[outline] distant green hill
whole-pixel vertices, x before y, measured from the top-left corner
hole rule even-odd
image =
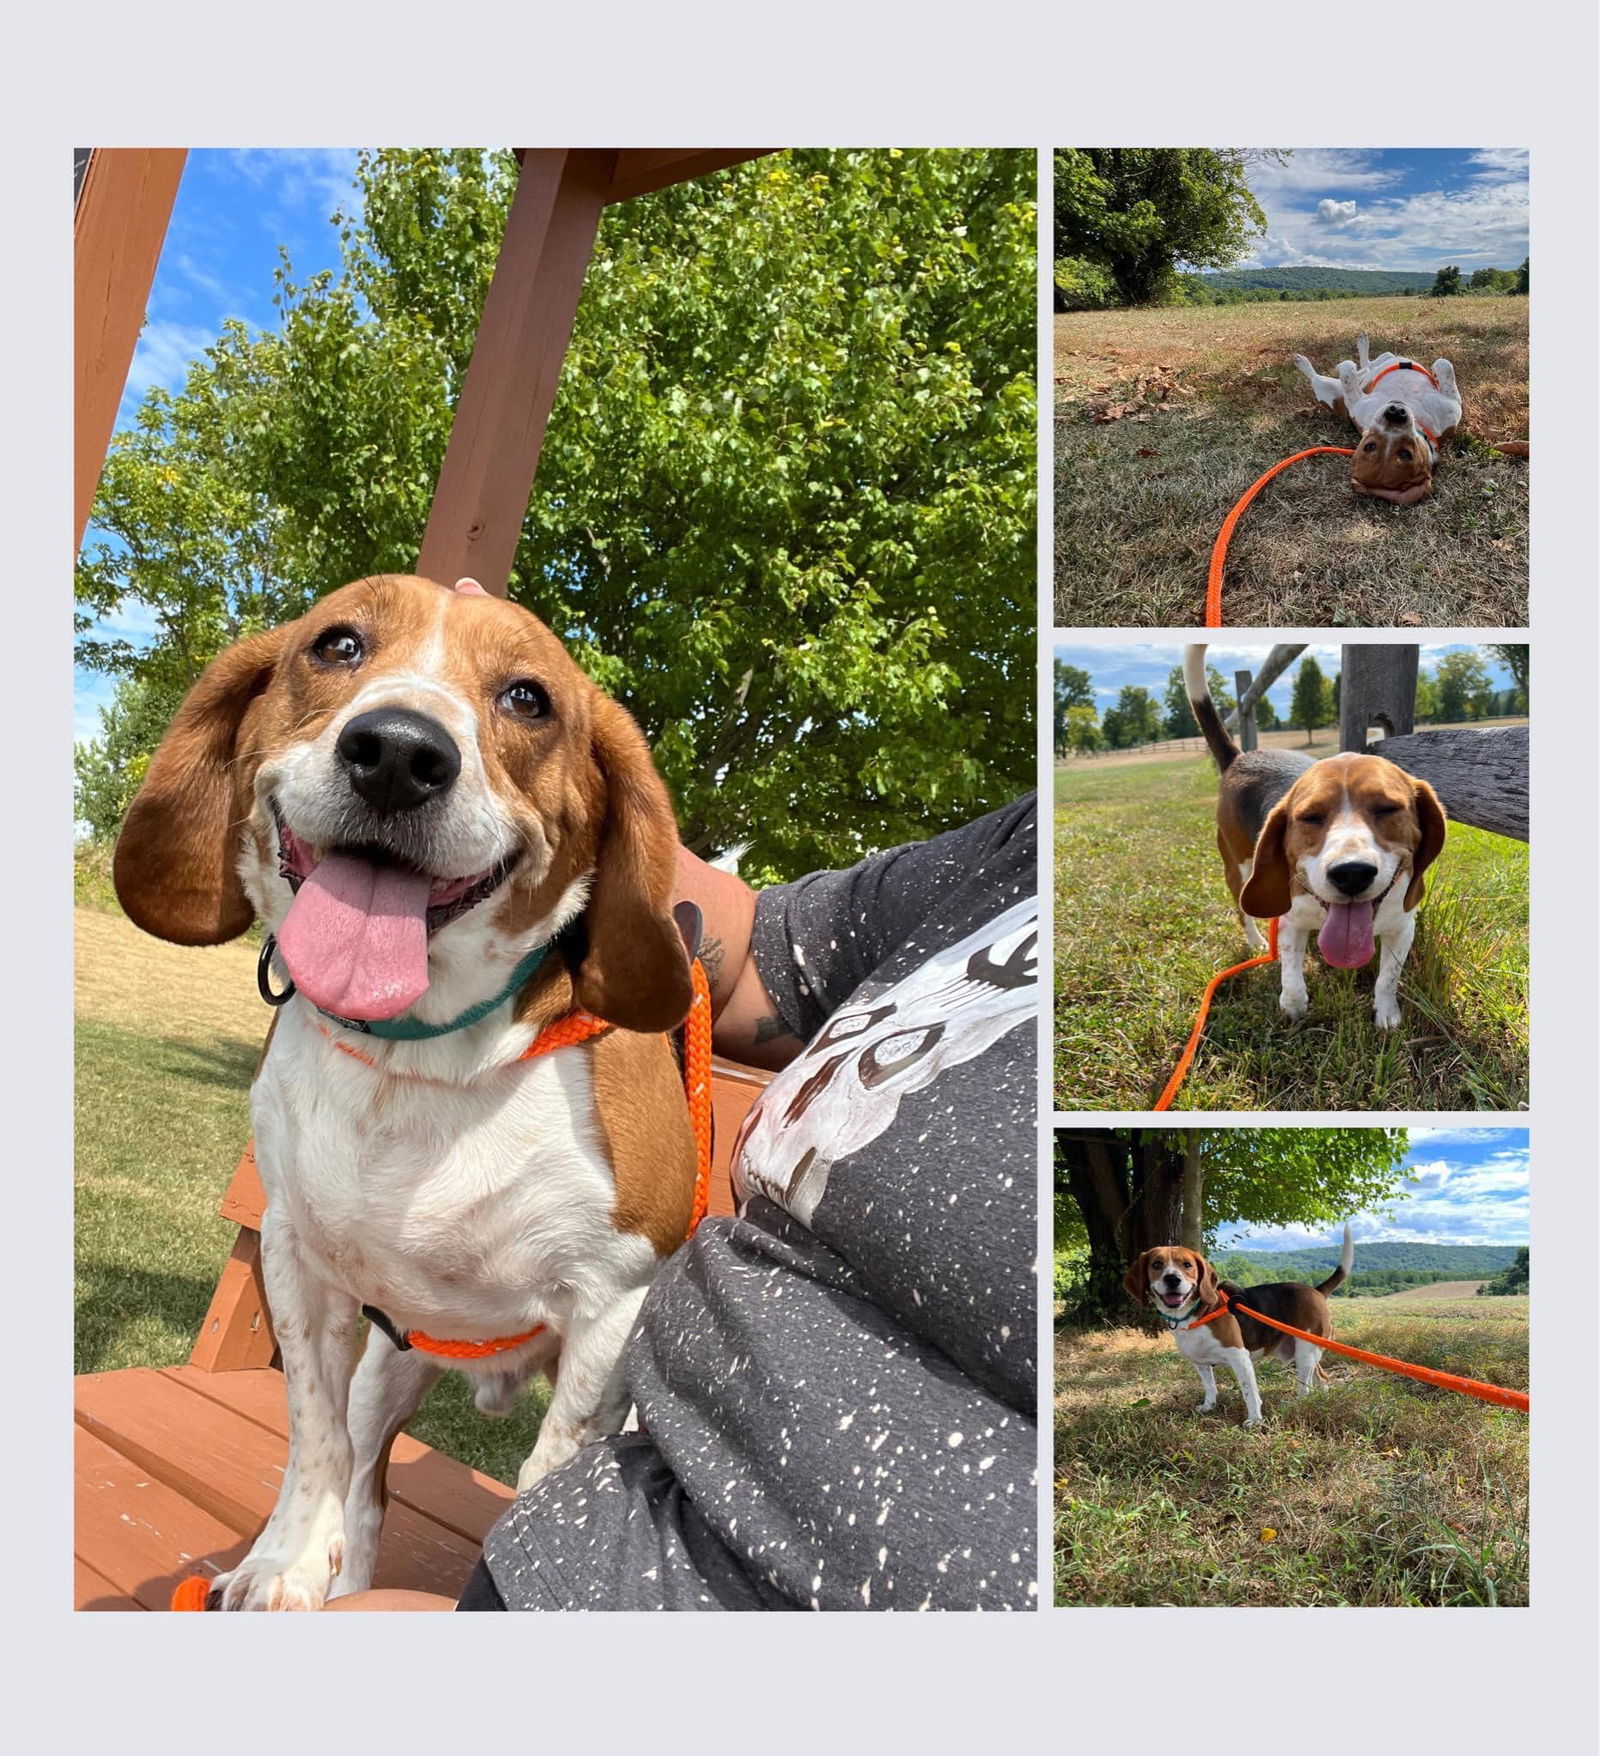
[[[1497,1274],[1517,1259],[1516,1246],[1450,1246],[1415,1243],[1361,1243],[1356,1246],[1354,1271],[1345,1291],[1381,1293],[1435,1281],[1485,1279]],[[1338,1246],[1282,1252],[1224,1251],[1212,1258],[1219,1276],[1245,1287],[1266,1282],[1293,1281],[1315,1282],[1325,1277],[1338,1264]]]
[[[1370,271],[1304,266],[1210,272],[1195,277],[1211,291],[1260,289],[1311,292],[1320,290],[1353,292],[1377,295],[1426,290],[1434,284],[1433,272],[1391,271]]]

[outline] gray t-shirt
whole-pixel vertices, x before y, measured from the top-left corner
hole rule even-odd
[[[522,1496],[490,1534],[485,1558],[509,1608],[856,1609],[1035,1607],[1037,817],[1031,797],[958,831],[761,893],[751,945],[764,983],[806,1050],[774,1079],[748,1118],[734,1155],[740,1217],[707,1221],[657,1276],[624,1361],[646,1433],[595,1444]]]

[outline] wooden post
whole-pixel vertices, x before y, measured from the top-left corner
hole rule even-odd
[[[1242,751],[1253,751],[1258,747],[1257,728],[1254,712],[1254,698],[1249,694],[1252,679],[1249,671],[1241,670],[1235,673],[1236,699],[1239,711],[1238,744]]]
[[[542,149],[526,152],[416,566],[419,574],[450,585],[458,576],[475,576],[492,594],[505,595],[566,348],[617,157],[613,151]]]
[[[82,544],[187,154],[177,149],[94,149],[83,167],[76,198],[74,225],[74,347],[75,381],[74,427],[75,551]]]
[[[1361,753],[1368,748],[1370,727],[1381,725],[1385,739],[1413,731],[1419,655],[1418,645],[1347,645],[1341,649],[1339,747],[1342,753]]]

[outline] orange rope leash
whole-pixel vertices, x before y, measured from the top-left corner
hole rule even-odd
[[[1212,550],[1208,572],[1205,605],[1205,626],[1211,628],[1223,626],[1221,608],[1223,573],[1229,541],[1242,514],[1264,487],[1278,474],[1300,460],[1319,455],[1352,456],[1354,449],[1328,446],[1316,446],[1296,453],[1276,464],[1257,479],[1246,491],[1224,521]]]
[[[1222,971],[1212,977],[1203,994],[1196,1020],[1173,1073],[1153,1109],[1159,1112],[1168,1110],[1190,1068],[1202,1034],[1214,995],[1222,982],[1235,975],[1276,960],[1278,949],[1278,920],[1273,918],[1268,928],[1268,951]]]
[[[1373,1353],[1301,1330],[1240,1304],[1236,1309],[1269,1326],[1324,1348],[1367,1364],[1484,1401],[1528,1412],[1531,1408],[1529,1395]]]
[[[691,960],[693,998],[685,1026],[684,1073],[685,1090],[696,1146],[696,1183],[687,1236],[692,1236],[708,1210],[712,1167],[713,1123],[711,1068],[712,1046],[712,1025],[709,982],[700,960]]]

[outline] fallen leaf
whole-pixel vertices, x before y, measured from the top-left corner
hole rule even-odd
[[[1417,627],[1422,625],[1422,619],[1420,615],[1414,612],[1404,612],[1398,618],[1399,625],[1410,627]]]
[[[1151,448],[1139,448],[1135,454],[1142,458],[1152,458],[1159,455],[1158,450]]]
[[[1265,1544],[1273,1542],[1276,1538],[1278,1533],[1274,1527],[1263,1527],[1260,1532],[1260,1541]]]

